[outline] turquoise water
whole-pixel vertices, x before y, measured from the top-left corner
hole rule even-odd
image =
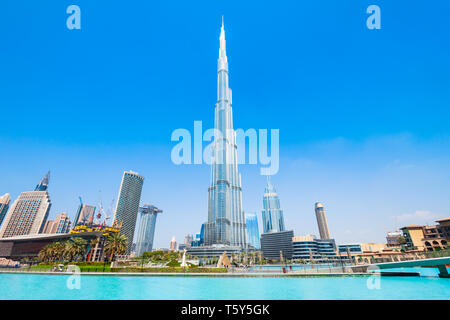
[[[219,299],[223,300],[232,299],[254,299],[258,300],[271,299],[422,299],[450,299],[450,279],[441,279],[434,276],[428,277],[312,277],[301,278],[285,277],[259,277],[255,278],[245,277],[232,278],[228,277],[184,277],[162,276],[153,277],[137,276],[80,276],[80,289],[69,289],[66,282],[71,279],[69,275],[5,274],[0,274],[0,299],[171,299]],[[369,289],[366,281],[379,281],[379,289]],[[429,269],[424,272],[436,274],[435,269]]]

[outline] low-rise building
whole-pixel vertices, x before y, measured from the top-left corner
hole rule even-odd
[[[292,247],[293,230],[289,231],[273,232],[265,233],[261,234],[260,240],[261,244],[261,249],[263,253],[265,259],[270,260],[274,260],[279,261],[283,259],[292,259],[293,245]]]
[[[307,235],[305,236],[296,236],[292,238],[292,242],[293,250],[292,258],[296,259],[322,261],[327,261],[330,259],[337,257],[336,251],[337,251],[336,245],[334,239],[318,239],[313,235]]]

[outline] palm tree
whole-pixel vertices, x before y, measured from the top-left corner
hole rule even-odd
[[[83,258],[85,254],[86,250],[87,241],[84,239],[77,237],[69,239],[65,242],[64,243],[64,252],[63,254],[64,260],[71,261],[75,261],[79,260],[80,257]]]
[[[125,253],[127,248],[127,243],[128,241],[126,236],[122,234],[118,233],[111,233],[108,237],[106,241],[105,252],[109,257],[109,260],[112,261],[115,255],[120,255]]]

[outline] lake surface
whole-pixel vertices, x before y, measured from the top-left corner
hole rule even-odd
[[[259,300],[270,299],[423,299],[450,299],[450,279],[441,279],[437,277],[437,270],[428,268],[421,268],[422,274],[428,276],[414,277],[257,277],[196,277],[188,276],[184,277],[164,276],[79,276],[80,289],[76,289],[76,279],[68,275],[8,274],[0,274],[0,299],[173,299],[192,299],[196,300],[215,299],[255,299]]]

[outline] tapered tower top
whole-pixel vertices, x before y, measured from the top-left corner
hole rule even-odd
[[[222,23],[220,37],[219,60],[218,58],[218,69],[219,71],[223,69],[226,70],[228,70],[228,66],[226,52],[226,47],[225,32],[224,28],[223,15],[222,17]]]
[[[46,191],[48,187],[50,175],[50,171],[48,171],[46,175],[40,180],[39,184],[36,185],[35,191]]]

